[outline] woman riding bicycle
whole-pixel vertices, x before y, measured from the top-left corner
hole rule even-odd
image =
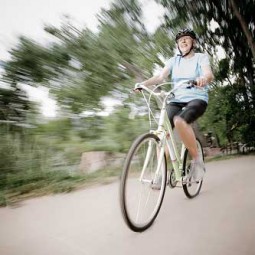
[[[195,53],[194,48],[196,41],[196,34],[191,29],[183,29],[177,33],[175,38],[180,54],[169,59],[165,66],[160,73],[141,83],[145,86],[152,86],[161,83],[168,78],[169,74],[174,85],[175,84],[181,81],[196,80],[196,86],[194,87],[180,88],[176,90],[173,97],[169,98],[167,105],[167,109],[168,117],[172,126],[175,127],[181,139],[192,156],[192,162],[190,174],[185,178],[193,178],[196,182],[203,178],[205,171],[205,167],[203,162],[199,157],[195,135],[192,127],[190,124],[203,115],[207,107],[208,99],[207,85],[213,80],[213,74],[211,69],[209,60],[207,55],[202,53]]]

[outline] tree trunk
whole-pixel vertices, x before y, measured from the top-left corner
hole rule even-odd
[[[247,25],[244,19],[241,15],[235,2],[235,0],[230,0],[230,4],[233,10],[235,15],[239,21],[245,35],[247,39],[248,43],[249,46],[252,52],[253,58],[255,61],[255,43],[252,37],[252,35],[249,30]]]
[[[200,132],[199,126],[197,121],[196,121],[192,123],[192,125],[195,135],[200,141],[202,143],[202,147],[206,147],[206,143],[205,138],[203,134],[203,133]]]
[[[255,90],[254,77],[253,79],[254,75],[254,68],[252,66],[252,62],[251,65],[247,66],[247,76],[246,76],[249,82],[250,83],[248,83],[251,95],[251,97],[254,110],[255,108]]]
[[[126,61],[123,61],[122,65],[132,74],[134,75],[136,82],[141,82],[145,80],[146,78],[146,77],[142,71],[143,70],[141,70],[136,66]]]

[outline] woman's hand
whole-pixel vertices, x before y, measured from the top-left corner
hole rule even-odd
[[[204,87],[207,83],[208,85],[208,83],[207,79],[203,76],[200,77],[196,79],[197,85],[196,86],[200,87]]]
[[[142,88],[141,87],[142,83],[136,83],[133,89],[134,92],[141,92]]]

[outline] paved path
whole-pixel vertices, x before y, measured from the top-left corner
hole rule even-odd
[[[0,255],[7,255],[131,255],[221,255],[255,255],[255,156],[248,156],[234,159],[207,163],[207,174],[200,196],[192,200],[188,200],[180,187],[172,190],[168,188],[162,208],[156,221],[150,229],[143,233],[134,233],[127,228],[121,217],[118,201],[118,183],[92,188],[71,193],[45,197],[28,200],[16,208],[0,208]]]

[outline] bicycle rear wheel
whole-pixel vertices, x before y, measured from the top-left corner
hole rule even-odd
[[[130,149],[127,155],[122,173],[120,187],[120,202],[123,218],[130,229],[136,232],[142,232],[151,226],[158,214],[164,197],[166,185],[166,170],[167,168],[165,155],[163,155],[161,162],[161,166],[159,166],[159,158],[161,149],[159,145],[159,138],[153,134],[149,133],[141,136],[136,139]]]
[[[204,180],[197,181],[199,182],[194,182],[190,180],[190,182],[184,183],[183,184],[183,189],[186,196],[191,199],[192,198],[196,197],[199,193],[201,189],[203,181]],[[186,148],[184,155],[183,168],[183,172],[184,176],[188,174],[190,170],[192,157],[191,156],[188,150]],[[199,155],[199,156],[203,161],[204,159],[203,150],[201,144],[199,140],[197,138],[197,147]]]

